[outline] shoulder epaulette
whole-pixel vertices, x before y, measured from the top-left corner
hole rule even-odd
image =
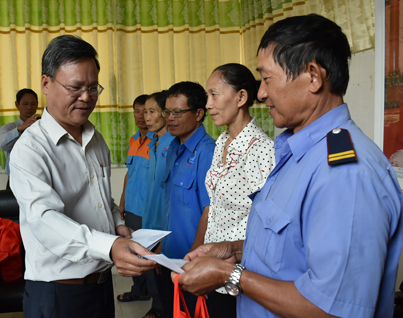
[[[357,162],[357,158],[353,144],[348,130],[339,128],[335,128],[327,134],[328,161],[329,166],[333,166],[353,162]]]

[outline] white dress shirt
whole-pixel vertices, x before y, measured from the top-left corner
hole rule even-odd
[[[20,118],[17,121],[4,125],[0,128],[0,147],[5,153],[6,159],[6,163],[5,170],[8,176],[9,174],[10,176],[9,163],[11,150],[12,150],[14,145],[18,139],[21,135],[17,128],[25,122]]]
[[[119,209],[111,197],[110,172],[110,151],[103,138],[90,122],[83,125],[82,146],[67,133],[45,109],[41,119],[24,132],[15,145],[11,154],[10,165],[11,175],[10,186],[20,206],[20,220],[21,232],[26,253],[26,266],[25,279],[36,281],[50,281],[85,277],[89,274],[107,269],[113,263],[109,255],[112,245],[116,239],[115,227],[123,223],[120,218]]]

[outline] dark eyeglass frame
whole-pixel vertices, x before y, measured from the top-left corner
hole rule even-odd
[[[82,95],[85,91],[88,91],[88,95],[91,97],[96,97],[100,96],[104,89],[104,87],[103,87],[99,84],[96,86],[87,87],[79,86],[67,86],[61,83],[54,77],[50,75],[48,75],[48,76],[66,89],[68,90],[70,96],[73,97],[78,97]],[[95,89],[97,90],[95,92],[94,88]],[[90,90],[93,89],[93,91]]]
[[[197,111],[197,109],[187,109],[183,110],[177,110],[171,111],[165,110],[163,111],[165,118],[168,118],[172,115],[173,118],[182,118],[184,112],[193,111]]]

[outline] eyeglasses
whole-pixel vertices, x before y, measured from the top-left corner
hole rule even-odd
[[[69,96],[74,97],[78,97],[82,95],[85,91],[88,91],[88,95],[92,97],[95,97],[100,95],[104,89],[99,83],[97,86],[88,87],[74,86],[66,86],[61,83],[52,76],[48,75],[48,76],[54,80],[62,86],[69,91]]]
[[[165,115],[166,118],[168,118],[171,114],[173,118],[182,118],[182,113],[190,111],[197,111],[197,109],[187,109],[183,110],[178,110],[170,111],[166,110],[164,111]]]

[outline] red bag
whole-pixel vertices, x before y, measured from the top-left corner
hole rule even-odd
[[[173,318],[192,318],[187,308],[182,291],[179,286],[178,280],[180,275],[176,275],[174,281],[174,301]],[[198,296],[196,305],[194,318],[209,318],[206,302],[204,296]],[[185,312],[181,311],[180,306],[181,302]]]
[[[0,219],[0,278],[4,281],[11,281],[16,279],[22,277],[22,261],[20,252],[20,248],[22,243],[19,224],[7,219]]]

